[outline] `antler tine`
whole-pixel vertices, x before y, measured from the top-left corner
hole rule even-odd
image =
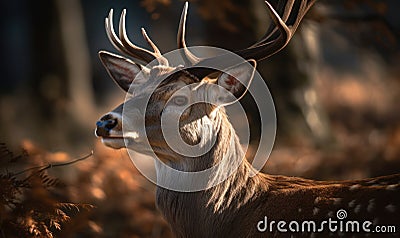
[[[132,56],[136,58],[141,59],[148,63],[157,58],[157,57],[154,53],[147,50],[143,48],[137,46],[130,41],[127,35],[126,28],[126,9],[124,9],[121,14],[120,18],[119,27],[119,33],[120,39],[124,47],[130,54]]]
[[[289,0],[286,4],[284,1],[280,1],[279,0],[277,9],[285,8],[284,9],[283,16],[280,18],[284,21],[282,22],[287,22],[289,18],[292,8],[295,2],[295,0]],[[279,27],[275,24],[270,24],[267,31],[260,41],[259,41],[250,47],[251,48],[259,45],[271,40],[271,39],[274,35],[279,29]],[[269,7],[267,1],[266,3],[268,7],[268,11],[270,9],[270,5]]]
[[[110,41],[115,48],[119,51],[124,54],[130,54],[124,47],[122,43],[119,39],[115,33],[113,25],[113,9],[111,9],[109,13],[108,17],[105,18],[105,25],[106,33]]]
[[[146,63],[149,63],[155,59],[158,61],[159,65],[168,66],[168,60],[160,54],[161,53],[157,47],[151,40],[148,36],[144,29],[142,27],[142,34],[146,41],[152,48],[154,52],[148,50],[137,46],[130,41],[127,35],[126,28],[125,17],[126,19],[126,10],[124,9],[121,14],[119,25],[119,38],[115,32],[113,22],[113,9],[111,9],[109,13],[108,17],[105,18],[105,27],[107,35],[110,41],[114,47],[122,53],[133,57]]]
[[[151,46],[154,52],[154,54],[160,65],[168,66],[169,65],[168,60],[164,57],[162,55],[160,51],[153,41],[150,38],[147,34],[147,33],[144,28],[141,28],[142,34],[145,39],[150,46]]]
[[[263,38],[258,42],[250,47],[246,49],[235,52],[244,58],[248,59],[252,59],[261,60],[267,58],[283,49],[289,42],[304,16],[316,0],[306,1],[308,0],[302,0],[300,4],[299,8],[295,13],[295,21],[291,24],[289,23],[289,19],[292,12],[295,0],[290,0],[283,4],[284,10],[282,17],[281,18],[269,2],[265,1],[267,8],[272,19],[276,27],[269,27],[269,29]]]
[[[184,50],[180,52],[186,64],[192,65],[197,64],[201,59],[196,56],[191,52],[189,50],[186,45],[185,38],[186,19],[188,8],[188,2],[185,2],[183,10],[181,15],[177,36],[177,44],[179,49],[183,49]]]
[[[143,36],[146,41],[152,48],[154,52],[157,56],[161,56],[161,53],[159,49],[158,48],[150,38],[147,33],[145,29],[143,28],[141,28],[141,31]]]

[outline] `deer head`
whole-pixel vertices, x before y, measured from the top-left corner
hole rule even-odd
[[[96,135],[101,138],[103,143],[108,146],[116,149],[125,147],[126,141],[135,150],[142,153],[147,153],[148,147],[141,145],[146,135],[152,150],[164,160],[170,162],[182,159],[178,154],[171,150],[163,137],[161,126],[162,117],[175,119],[179,121],[179,132],[182,139],[187,145],[205,144],[214,139],[216,134],[224,127],[231,128],[224,111],[224,107],[237,101],[245,94],[254,74],[256,61],[264,59],[278,52],[288,43],[303,17],[314,1],[301,1],[300,6],[295,6],[295,1],[290,1],[277,7],[280,11],[284,10],[282,18],[267,1],[266,4],[273,21],[264,37],[257,43],[246,49],[234,52],[248,61],[244,62],[233,61],[226,55],[221,55],[209,58],[199,58],[190,51],[185,42],[185,28],[188,3],[185,3],[180,22],[177,37],[178,48],[186,65],[194,66],[183,68],[179,65],[171,65],[149,37],[144,29],[142,29],[143,36],[152,49],[152,51],[139,47],[131,42],[128,38],[125,26],[126,10],[122,12],[119,24],[119,36],[115,33],[113,25],[113,9],[105,20],[105,26],[108,37],[115,48],[125,55],[132,57],[131,59],[104,51],[99,52],[100,58],[112,79],[126,92],[130,95],[129,99],[104,116],[97,122]],[[129,106],[129,118],[124,119],[132,130],[123,136],[122,129],[122,109]],[[227,69],[222,72],[200,66],[218,62]],[[134,105],[142,105],[147,97],[146,108],[139,108]],[[297,8],[294,17],[290,15],[292,8]],[[218,73],[214,79],[208,75]],[[144,130],[137,129],[143,125]]]
[[[208,58],[197,57],[185,44],[185,28],[188,3],[185,4],[178,29],[178,48],[186,67],[171,64],[142,29],[143,36],[151,47],[152,51],[138,47],[129,40],[125,28],[125,9],[121,14],[118,37],[113,28],[113,11],[107,16],[105,24],[108,37],[117,50],[133,59],[102,51],[98,54],[111,77],[128,95],[124,103],[105,115],[97,122],[96,135],[101,138],[104,144],[116,149],[127,147],[141,153],[156,154],[159,159],[180,171],[195,172],[205,170],[216,164],[224,164],[219,171],[205,180],[217,180],[225,174],[231,175],[228,179],[214,186],[195,193],[184,193],[158,186],[156,203],[177,237],[259,237],[265,235],[256,230],[256,226],[265,215],[274,220],[288,221],[294,218],[302,221],[312,218],[318,221],[333,217],[338,208],[351,209],[355,214],[374,219],[374,225],[378,224],[377,219],[393,223],[398,218],[399,182],[400,175],[354,181],[337,182],[315,181],[300,178],[262,174],[251,176],[252,166],[243,159],[244,154],[235,132],[224,111],[224,106],[237,102],[246,93],[254,75],[256,62],[265,59],[278,52],[288,44],[300,22],[315,0],[288,0],[278,2],[277,11],[266,1],[266,5],[272,19],[272,23],[263,38],[253,46],[234,52],[245,60],[240,61],[233,59],[227,53]],[[184,148],[179,154],[168,142],[167,138],[170,133],[162,133],[165,128],[164,119],[168,122],[176,136],[172,141],[183,140],[178,145]],[[225,70],[216,70],[205,66],[218,64]],[[235,171],[226,171],[231,163],[239,165]],[[192,219],[195,217],[203,222],[198,224]],[[307,233],[293,233],[301,237]],[[190,155],[185,155],[184,151],[190,151]],[[267,235],[279,236],[274,232]],[[288,232],[281,235],[287,238]],[[156,171],[164,176],[163,171]],[[196,152],[193,147],[201,149]],[[330,234],[321,233],[324,237]],[[178,179],[185,180],[185,176]]]

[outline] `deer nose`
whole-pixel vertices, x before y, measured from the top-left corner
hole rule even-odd
[[[103,116],[100,120],[96,122],[96,135],[101,137],[108,136],[109,136],[109,131],[117,126],[118,122],[118,120],[109,115],[110,114]]]

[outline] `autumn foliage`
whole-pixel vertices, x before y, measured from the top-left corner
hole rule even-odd
[[[101,156],[95,154],[76,159],[70,158],[66,153],[49,153],[38,148],[28,142],[24,142],[24,151],[16,154],[10,151],[5,145],[1,143],[0,176],[0,225],[2,237],[68,237],[80,235],[87,237],[170,237],[170,232],[168,226],[156,209],[154,203],[154,186],[139,175],[127,156],[122,152],[114,152],[99,146],[96,150]]]

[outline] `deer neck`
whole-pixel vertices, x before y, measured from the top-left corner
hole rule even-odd
[[[232,172],[228,178],[216,185],[208,189],[196,192],[178,192],[158,187],[157,190],[156,202],[158,207],[171,225],[172,229],[184,229],[175,232],[178,237],[180,232],[184,234],[204,234],[204,230],[196,232],[196,222],[189,218],[196,218],[200,221],[206,221],[214,224],[213,227],[218,227],[218,222],[223,223],[230,219],[221,216],[228,213],[233,215],[253,199],[255,194],[266,190],[267,183],[262,183],[259,176],[249,177],[252,167],[244,157],[244,152],[234,129],[228,120],[225,114],[221,113],[214,121],[217,136],[215,146],[206,154],[198,158],[186,158],[186,168],[191,167],[187,165],[194,165],[188,170],[193,171],[197,171],[214,165],[220,163],[219,169],[216,170],[215,175],[211,177],[209,182],[212,183],[212,180],[224,177],[226,173]],[[194,162],[203,161],[200,165]],[[225,213],[228,209],[231,212]],[[233,171],[228,170],[233,167]]]

